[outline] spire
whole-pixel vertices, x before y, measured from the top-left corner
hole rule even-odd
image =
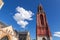
[[[38,6],[38,12],[43,12],[43,8],[41,4]]]

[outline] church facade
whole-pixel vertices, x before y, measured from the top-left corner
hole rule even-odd
[[[14,30],[12,26],[8,26],[2,22],[0,22],[0,40],[31,40],[30,35],[31,34],[27,31],[19,32],[15,30]]]
[[[0,40],[18,40],[18,36],[16,36],[16,32],[14,30],[12,26],[8,26],[1,22],[0,23]]]
[[[38,11],[36,19],[37,19],[36,22],[36,40],[52,40],[52,38],[50,30],[47,22],[46,15],[43,9],[42,5],[39,5],[38,7]]]

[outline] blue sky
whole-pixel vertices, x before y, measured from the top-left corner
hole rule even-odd
[[[14,29],[16,29],[18,31],[24,30],[22,31],[27,30],[31,33],[30,34],[32,39],[33,39],[37,36],[35,35],[36,33],[36,20],[37,8],[40,3],[41,3],[46,13],[47,21],[48,19],[48,24],[50,28],[52,35],[52,39],[55,40],[59,40],[60,38],[60,37],[56,36],[53,36],[55,32],[60,32],[60,0],[3,0],[4,2],[4,4],[0,11],[0,20],[8,25],[12,25]],[[21,26],[17,24],[17,23],[14,19],[13,17],[17,12],[16,8],[19,7],[17,6],[22,7],[26,10],[29,10],[33,12],[35,14],[31,17],[34,19],[30,21],[26,20],[30,23],[24,28],[26,29],[21,28]],[[60,34],[59,33],[59,35],[60,35]]]

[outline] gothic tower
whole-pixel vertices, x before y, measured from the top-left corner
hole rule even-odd
[[[36,39],[39,40],[52,40],[52,38],[49,27],[47,22],[45,13],[43,9],[42,5],[39,5],[38,7],[38,11],[36,19],[37,18],[36,22],[37,20],[36,29]]]

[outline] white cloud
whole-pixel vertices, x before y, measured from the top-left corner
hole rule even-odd
[[[60,37],[60,32],[54,32],[54,36],[59,37]]]
[[[5,3],[1,0],[0,1],[0,11],[1,9],[4,4]]]
[[[29,10],[26,10],[23,7],[18,7],[16,9],[19,12],[15,14],[13,17],[17,21],[17,24],[21,25],[22,28],[25,28],[27,24],[28,25],[29,23],[28,21],[33,20],[32,17],[34,13],[32,13],[32,11]],[[27,20],[29,20],[27,21]]]

